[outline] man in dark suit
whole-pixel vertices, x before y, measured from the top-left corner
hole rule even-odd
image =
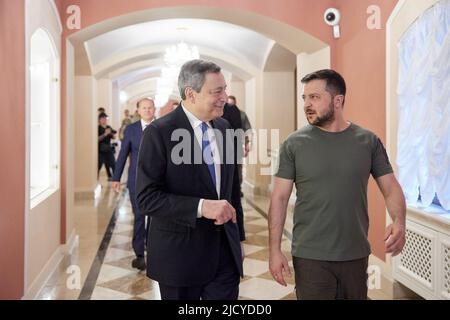
[[[233,138],[227,137],[227,129],[231,130],[229,123],[221,118],[227,97],[225,81],[219,66],[213,63],[200,60],[192,60],[183,65],[179,77],[178,83],[182,101],[179,107],[165,116],[151,123],[145,131],[141,143],[138,162],[136,188],[138,205],[143,213],[151,217],[148,234],[147,259],[147,276],[159,282],[162,300],[197,299],[238,299],[240,278],[243,274],[241,241],[245,240],[243,225],[243,215],[239,192],[239,180],[233,153]]]
[[[230,124],[233,129],[235,130],[236,134],[234,140],[234,146],[236,151],[235,156],[235,160],[238,165],[239,186],[240,190],[239,191],[241,197],[243,197],[243,194],[241,190],[242,178],[242,169],[243,155],[244,133],[243,127],[240,110],[238,108],[235,104],[226,103],[224,107],[224,112],[222,118],[226,119]],[[229,96],[227,101],[230,101]]]
[[[154,118],[155,108],[153,100],[147,98],[140,100],[137,104],[137,110],[142,120],[128,125],[124,132],[124,138],[121,145],[121,149],[116,164],[116,169],[114,172],[112,188],[118,193],[120,190],[120,181],[128,156],[130,156],[130,163],[128,173],[127,187],[129,191],[129,195],[134,215],[133,239],[132,244],[136,257],[132,262],[132,267],[141,270],[145,270],[146,266],[144,256],[145,246],[147,235],[145,225],[145,215],[142,214],[136,204],[136,190],[135,186],[137,162],[140,143],[143,130],[147,127]]]

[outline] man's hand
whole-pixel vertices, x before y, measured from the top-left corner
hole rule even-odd
[[[405,225],[399,222],[395,222],[389,225],[386,229],[384,241],[385,241],[385,245],[386,253],[392,253],[392,256],[395,256],[401,253],[406,241],[405,234]]]
[[[271,273],[271,274],[275,281],[284,286],[288,286],[287,285],[284,279],[284,275],[291,276],[291,272],[289,267],[287,258],[284,255],[281,251],[282,250],[277,250],[274,252],[270,252],[269,257],[269,269]]]
[[[244,155],[242,156],[246,157],[248,156],[250,149],[250,147],[249,143],[245,143],[244,150]]]
[[[245,257],[245,253],[244,249],[243,242],[241,242],[241,253],[242,261],[244,261]]]
[[[112,132],[110,128],[106,128],[104,133],[106,136],[110,134],[112,133],[110,132]]]
[[[224,200],[208,200],[204,199],[202,206],[202,216],[208,219],[215,220],[215,225],[222,225],[226,223],[231,219],[235,224],[237,221],[236,216],[236,212],[232,205],[228,201]]]
[[[116,181],[112,182],[112,188],[115,192],[119,193],[120,191],[120,183],[121,182]]]

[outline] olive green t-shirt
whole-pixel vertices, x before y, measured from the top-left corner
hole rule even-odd
[[[340,132],[329,132],[322,130],[315,126],[309,125],[291,134],[283,144],[280,150],[279,169],[275,176],[294,181],[297,191],[297,199],[295,204],[292,249],[293,256],[303,258],[328,261],[347,261],[367,257],[370,253],[370,246],[367,238],[369,222],[367,204],[367,186],[370,173],[376,179],[393,171],[382,143],[375,134],[354,124],[350,124],[348,128]],[[379,212],[382,216],[385,212]]]

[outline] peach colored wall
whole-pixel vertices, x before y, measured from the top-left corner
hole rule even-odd
[[[20,299],[24,292],[24,235],[25,185],[25,40],[24,1],[0,0],[0,64],[2,68],[2,75],[0,79],[0,100],[2,104],[0,111],[0,118],[2,122],[0,129],[0,137],[3,137],[4,146],[7,150],[7,156],[2,158],[0,167],[2,180],[0,188],[0,299]]]
[[[28,222],[30,230],[29,232],[28,243],[27,277],[28,281],[26,290],[26,294],[28,294],[33,282],[37,280],[39,275],[53,255],[57,250],[60,243],[60,228],[61,224],[59,216],[56,216],[60,207],[60,202],[61,196],[59,191],[51,195],[44,201],[32,209],[29,215]]]
[[[328,42],[331,38],[328,28],[316,26],[318,23],[323,24],[323,14],[324,10],[332,5],[336,1],[330,0],[321,0],[317,1],[305,0],[283,0],[282,2],[270,0],[133,0],[129,1],[121,0],[63,0],[62,13],[62,18],[66,17],[65,8],[70,5],[77,5],[81,7],[82,21],[82,29],[109,18],[141,10],[164,7],[192,5],[233,8],[257,13],[277,19],[298,27],[324,41]],[[77,31],[78,30],[68,30],[67,35]]]
[[[61,244],[66,244],[68,235],[66,235],[72,231],[67,229],[67,224],[72,225],[70,217],[68,222],[66,208],[73,203],[74,199],[68,199],[67,196],[68,191],[72,191],[73,188],[69,187],[67,178],[68,174],[67,162],[68,150],[68,128],[72,128],[72,125],[68,125],[67,120],[67,103],[66,87],[68,83],[66,80],[67,75],[66,62],[67,55],[66,40],[64,35],[66,28],[66,21],[64,20],[66,7],[63,0],[54,0],[56,6],[60,14],[60,17],[63,28],[63,34],[61,37],[61,95],[61,108],[60,112],[61,122],[61,147],[60,151],[61,163],[60,162],[61,170],[60,186],[61,192],[61,219],[60,238]],[[73,177],[73,172],[71,172],[69,176]],[[72,84],[73,80],[68,82]]]
[[[345,108],[346,118],[376,133],[385,144],[386,140],[386,90],[386,22],[398,0],[385,0],[381,1],[367,0],[352,1],[350,7],[347,0],[339,0],[336,7],[341,10],[342,16],[341,31],[342,37],[336,41],[335,50],[332,54],[332,67],[342,74],[346,80],[347,86],[347,94]],[[369,214],[371,223],[369,233],[369,237],[373,253],[381,259],[385,260],[383,236],[386,222],[384,201],[375,183],[372,178],[369,185]],[[376,4],[381,10],[381,30],[368,30],[367,25],[367,20],[370,15],[366,13],[368,6]]]

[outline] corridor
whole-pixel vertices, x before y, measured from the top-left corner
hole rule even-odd
[[[245,229],[243,276],[239,286],[239,300],[296,300],[294,277],[288,278],[286,288],[276,283],[269,272],[268,219],[270,201],[275,205],[270,217],[287,220],[273,230],[283,234],[281,247],[293,274],[292,256],[312,261],[346,263],[360,260],[357,291],[366,296],[363,278],[367,276],[370,300],[423,299],[450,300],[450,121],[450,0],[129,0],[0,0],[0,63],[4,70],[0,82],[1,117],[0,135],[6,142],[7,155],[3,157],[0,211],[0,300],[160,300],[159,285],[131,266],[143,266],[143,241],[132,244],[134,218],[128,192],[140,194],[141,207],[168,231],[187,234],[200,225],[198,237],[185,246],[191,250],[179,250],[178,240],[154,241],[159,257],[155,278],[174,283],[203,282],[212,269],[196,274],[197,263],[202,267],[206,252],[220,252],[207,263],[222,264],[226,271],[234,261],[241,272],[238,245]],[[210,220],[224,225],[239,207],[238,184],[235,167],[218,160],[232,148],[216,151],[228,125],[246,130],[242,145],[246,157],[240,169],[244,228],[226,228],[232,255],[212,245],[223,245]],[[193,129],[201,152],[210,147],[211,153],[199,158],[201,166],[177,162],[184,151],[176,153],[174,133]],[[167,261],[193,259],[188,269],[166,269]],[[232,290],[211,290],[236,297],[237,274],[229,271]],[[275,278],[284,261],[276,248],[272,254]],[[143,239],[144,223],[137,222],[135,239]],[[330,287],[337,288],[338,277],[332,274]],[[181,69],[192,62],[198,70]],[[312,295],[320,281],[311,281]],[[208,156],[215,162],[206,166]]]

